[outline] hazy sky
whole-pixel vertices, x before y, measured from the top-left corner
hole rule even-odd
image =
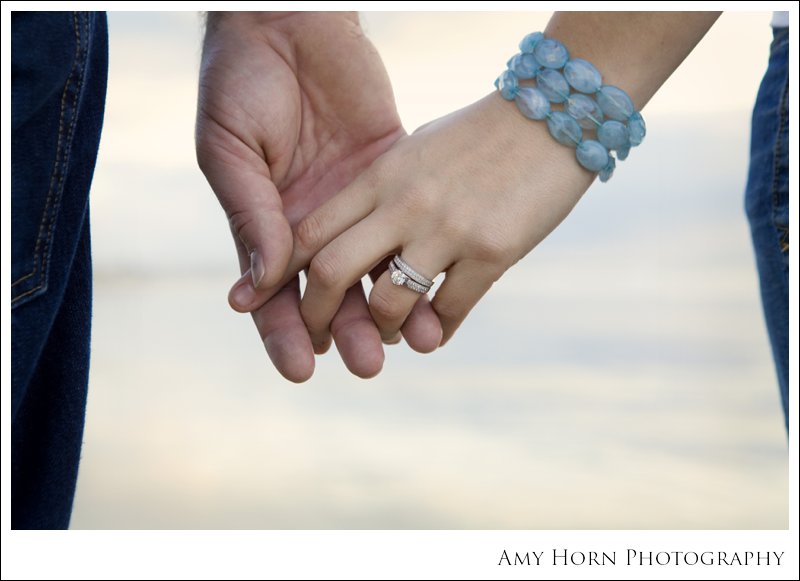
[[[217,204],[195,164],[193,132],[200,39],[200,16],[196,13],[111,13],[110,17],[111,59],[106,120],[92,200],[96,263],[99,270],[199,268],[235,268],[227,232]],[[399,110],[407,131],[467,104],[493,90],[492,83],[524,33],[543,28],[550,13],[411,13],[364,13],[364,26],[384,59],[395,90]],[[766,61],[770,38],[769,13],[725,13],[696,50],[645,108],[649,132],[647,142],[618,170],[610,189],[619,189],[622,173],[632,174],[643,188],[654,184],[652,176],[640,175],[636,159],[645,148],[669,161],[675,154],[665,148],[678,127],[685,131],[683,148],[691,145],[694,154],[709,161],[730,159],[731,151],[704,149],[705,136],[693,131],[698,115],[704,115],[711,131],[740,137],[722,142],[724,148],[746,147],[749,114]],[[162,237],[169,232],[169,244]]]

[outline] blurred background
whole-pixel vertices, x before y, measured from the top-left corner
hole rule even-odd
[[[239,274],[226,220],[194,160],[193,128],[201,34],[201,16],[187,13],[109,13],[111,59],[107,115],[92,198],[96,282],[92,366],[87,427],[72,528],[477,528],[481,529],[638,528],[784,528],[788,526],[788,457],[775,377],[760,308],[757,280],[742,200],[747,168],[750,110],[766,64],[771,33],[768,13],[727,13],[645,110],[649,137],[607,184],[596,184],[559,229],[493,287],[450,344],[432,355],[418,355],[403,345],[388,347],[384,373],[369,382],[350,376],[334,351],[318,359],[316,375],[305,385],[289,384],[271,367],[251,320],[228,309],[225,293]],[[395,88],[399,111],[408,130],[484,96],[524,33],[545,28],[548,13],[364,13],[364,27],[382,55]]]

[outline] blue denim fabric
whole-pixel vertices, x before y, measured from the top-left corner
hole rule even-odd
[[[58,529],[68,527],[77,476],[87,394],[91,308],[91,266],[88,195],[96,159],[104,111],[108,58],[107,22],[104,13],[59,12],[12,13],[11,173],[12,273],[12,416],[12,528]]]
[[[761,85],[752,117],[751,156],[745,203],[750,225],[760,282],[763,309],[776,367],[787,431],[788,427],[788,411],[789,321],[788,317],[789,231],[789,190],[788,186],[789,122],[789,80],[788,63],[789,41],[788,28],[775,28],[768,68]]]

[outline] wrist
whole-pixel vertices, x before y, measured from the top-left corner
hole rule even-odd
[[[500,145],[508,154],[517,157],[519,166],[535,168],[549,167],[547,176],[537,172],[536,182],[552,181],[553,185],[558,184],[558,191],[581,192],[585,191],[595,179],[596,174],[585,169],[575,162],[575,153],[573,149],[561,145],[553,140],[545,123],[533,122],[522,115],[514,102],[505,100],[498,92],[493,92],[475,104],[486,118],[487,126],[494,133],[505,136]]]
[[[571,55],[588,60],[602,72],[605,83],[620,87],[630,95],[637,110],[642,110],[650,99],[700,40],[719,16],[720,12],[675,12],[671,11],[627,12],[556,12],[544,32],[547,37],[557,38],[568,47]]]

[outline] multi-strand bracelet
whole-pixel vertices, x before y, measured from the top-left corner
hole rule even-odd
[[[566,47],[558,40],[547,38],[539,31],[524,37],[520,44],[520,52],[508,61],[507,68],[494,83],[505,100],[514,100],[523,116],[535,120],[546,120],[549,131],[555,140],[564,145],[575,147],[577,161],[587,170],[598,173],[602,182],[607,181],[613,173],[615,165],[614,151],[620,160],[626,159],[631,148],[640,145],[646,133],[645,123],[640,113],[634,110],[633,102],[624,90],[611,85],[603,85],[601,74],[591,63],[582,59],[570,59]],[[596,139],[584,139],[583,130],[593,132]],[[519,84],[528,80],[535,81],[535,85]]]

